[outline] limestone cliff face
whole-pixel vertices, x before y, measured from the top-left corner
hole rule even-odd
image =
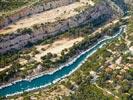
[[[119,6],[124,12],[125,13],[128,9],[126,2],[126,0],[112,0],[115,4]]]
[[[1,28],[8,25],[9,24],[16,21],[17,20],[21,19],[22,18],[30,15],[35,14],[48,10],[56,8],[62,6],[68,5],[72,3],[78,1],[76,0],[52,0],[52,1],[45,3],[47,2],[42,2],[42,4],[38,4],[28,7],[22,9],[16,12],[9,16],[4,18],[0,18],[0,28]]]
[[[12,49],[20,49],[22,48],[30,42],[33,43],[46,38],[48,36],[54,35],[60,32],[63,32],[69,29],[69,28],[76,27],[82,24],[89,22],[89,23],[93,23],[95,26],[95,23],[98,24],[102,22],[107,21],[110,19],[116,18],[117,16],[115,12],[110,5],[106,2],[101,2],[103,3],[99,4],[92,8],[89,8],[74,16],[64,20],[60,20],[56,22],[50,23],[42,23],[37,26],[39,26],[38,29],[36,29],[32,27],[32,32],[30,33],[26,33],[20,34],[22,33],[15,32],[15,34],[10,34],[5,36],[1,36],[0,39],[0,53],[3,53]]]

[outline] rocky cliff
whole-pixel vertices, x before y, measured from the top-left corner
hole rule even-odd
[[[43,0],[40,2],[38,3],[40,4],[35,4],[24,8],[10,15],[3,17],[4,16],[0,16],[0,28],[4,28],[3,27],[8,25],[18,20],[27,16],[28,16],[39,13],[45,11],[56,8],[62,6],[68,5],[72,3],[78,1],[76,0],[53,0],[48,2],[44,2]]]
[[[112,9],[112,5],[111,5],[107,2],[103,2],[99,4],[98,4],[94,7],[85,9],[85,10],[74,16],[67,19],[61,20],[55,21],[57,22],[47,23],[41,23],[37,25],[37,28],[32,27],[31,29],[26,29],[22,31],[17,31],[13,33],[15,34],[8,34],[0,37],[0,53],[3,53],[10,50],[15,49],[20,49],[27,45],[29,43],[34,43],[38,41],[39,40],[45,39],[48,36],[54,35],[60,32],[63,32],[69,29],[70,28],[76,27],[80,25],[88,22],[93,24],[96,25],[117,17],[118,16],[122,14],[115,13],[117,12],[113,10],[115,9]]]
[[[112,0],[115,4],[119,6],[124,12],[125,14],[128,9],[126,2],[126,0]]]

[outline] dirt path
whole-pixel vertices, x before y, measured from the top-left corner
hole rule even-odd
[[[114,96],[116,99],[117,100],[119,99],[119,97],[115,95],[111,92],[108,90],[104,88],[102,88],[96,84],[95,85],[96,87],[100,89],[104,92],[105,92],[110,95]]]

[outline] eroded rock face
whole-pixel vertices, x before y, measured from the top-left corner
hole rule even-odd
[[[40,4],[33,6],[27,7],[20,10],[9,16],[5,18],[0,18],[0,28],[4,28],[2,27],[6,26],[11,23],[16,21],[17,20],[21,19],[22,18],[30,15],[39,13],[45,11],[56,8],[62,6],[68,5],[77,1],[78,0],[55,0],[45,3]]]
[[[29,33],[21,34],[16,32],[16,34],[12,34],[0,37],[0,53],[3,53],[12,49],[20,49],[22,48],[30,42],[33,43],[38,42],[36,41],[44,39],[49,35],[54,35],[60,32],[63,32],[69,29],[69,28],[76,27],[80,25],[88,22],[93,23],[95,23],[95,21],[100,21],[98,20],[102,21],[96,24],[103,23],[104,21],[108,21],[110,19],[116,18],[117,16],[116,14],[110,5],[106,2],[101,2],[103,3],[99,4],[92,8],[91,9],[89,8],[82,12],[74,16],[64,20],[61,20],[56,22],[50,23],[46,23],[48,24],[42,25],[40,24],[38,29],[34,29],[32,28],[33,33]],[[105,20],[101,19],[102,17],[107,20]]]
[[[111,0],[118,5],[124,12],[126,12],[128,8],[126,2],[126,0]],[[128,0],[128,2],[129,2],[129,1]]]

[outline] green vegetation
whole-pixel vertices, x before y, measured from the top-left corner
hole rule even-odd
[[[132,61],[130,62],[129,63],[129,58],[132,58],[133,55],[129,54],[125,54],[125,50],[126,52],[128,49],[125,39],[125,35],[126,35],[131,38],[133,37],[133,34],[131,37],[131,29],[133,29],[131,25],[133,23],[130,20],[128,28],[130,31],[118,40],[114,40],[111,44],[107,45],[103,48],[101,49],[92,56],[90,57],[86,63],[82,65],[80,69],[73,74],[69,79],[68,77],[68,81],[62,82],[62,84],[69,88],[70,87],[74,85],[71,85],[71,81],[72,82],[79,86],[77,90],[74,91],[74,93],[67,97],[62,97],[66,100],[88,100],[88,98],[91,100],[112,100],[116,99],[121,100],[132,100],[133,90],[132,86],[133,78],[132,79],[133,74],[133,70],[132,66],[133,62]],[[115,64],[115,62],[120,56],[123,59],[120,64],[115,66],[119,68],[113,69],[113,70],[108,68],[109,65],[114,64]],[[93,79],[92,75],[91,77],[89,71],[93,71],[97,73],[98,74],[95,74],[99,76],[95,83],[96,84],[91,83],[92,78]],[[107,90],[113,94],[113,95],[106,93],[106,89]],[[99,89],[95,84],[102,88],[103,90]],[[125,67],[129,68],[130,69],[125,69]],[[109,50],[113,51],[111,52],[107,51]],[[103,66],[103,68],[100,68],[100,66]],[[129,46],[133,46],[132,44]],[[123,46],[124,44],[124,48],[123,50]],[[114,53],[116,54],[112,54],[112,52]],[[124,60],[124,59],[128,59],[128,60]],[[112,62],[111,60],[112,58]]]
[[[104,34],[97,33],[93,35],[89,34],[96,28],[92,28],[92,26],[91,24],[87,24],[77,28],[73,28],[63,34],[61,33],[56,36],[51,38],[51,37],[45,40],[41,41],[40,41],[37,43],[36,44],[41,44],[39,43],[45,44],[54,42],[52,41],[54,40],[65,36],[68,37],[74,37],[83,36],[86,38],[80,43],[76,44],[68,50],[66,50],[66,49],[61,52],[61,56],[59,57],[57,57],[57,55],[49,53],[46,56],[42,57],[42,63],[39,63],[35,61],[31,61],[32,59],[32,58],[29,54],[29,53],[33,53],[33,57],[34,55],[40,53],[34,47],[32,48],[28,48],[34,45],[36,45],[32,43],[27,43],[29,44],[25,47],[29,47],[25,50],[21,51],[13,51],[6,53],[8,54],[2,55],[0,57],[0,61],[1,67],[2,67],[6,66],[10,64],[13,65],[13,63],[18,62],[18,61],[20,58],[28,60],[28,63],[25,64],[18,67],[18,72],[17,70],[16,74],[12,68],[7,69],[9,70],[2,71],[4,72],[0,74],[1,76],[1,80],[2,82],[7,81],[12,77],[8,77],[9,75],[14,76],[16,75],[23,78],[33,72],[31,71],[34,69],[40,64],[43,66],[43,70],[42,71],[47,69],[49,68],[53,68],[58,66],[63,63],[67,62],[71,57],[73,57],[78,54],[82,51],[87,49],[96,42],[98,41],[98,39],[102,38],[102,34],[103,36]],[[21,29],[17,30],[18,32],[25,33],[32,33],[32,30],[28,28],[24,28],[26,29]],[[104,29],[106,30],[101,30],[105,33],[109,35],[112,35],[111,32],[113,33],[112,30]],[[110,28],[115,29],[117,29],[114,27],[118,27],[120,23],[114,26],[110,26]],[[11,72],[8,75],[4,74],[8,72]],[[3,75],[8,78],[2,78]],[[24,68],[23,70],[19,70],[22,68]]]
[[[67,62],[68,60],[69,59],[75,56],[76,55],[77,55],[81,52],[87,49],[93,45],[103,37],[106,32],[106,35],[112,35],[111,33],[115,32],[113,31],[115,30],[119,30],[115,27],[117,26],[113,27],[115,26],[109,28],[111,29],[109,30],[106,29],[106,30],[107,31],[103,30],[104,31],[102,35],[102,33],[97,33],[94,35],[86,35],[84,40],[81,42],[76,44],[75,43],[73,47],[69,48],[69,50],[66,50],[66,49],[61,52],[61,56],[59,57],[55,56],[50,53],[49,53],[43,57],[42,58],[43,62],[43,66],[48,67],[46,68],[52,67],[59,66],[59,65]],[[54,62],[53,60],[54,58]]]
[[[59,100],[62,98],[65,100],[88,100],[89,97],[89,100],[116,100],[132,100],[133,90],[132,86],[133,78],[132,79],[133,74],[133,70],[132,66],[133,62],[129,62],[129,61],[132,56],[133,55],[129,54],[129,47],[132,46],[132,43],[128,48],[125,37],[127,36],[129,37],[131,33],[128,30],[128,32],[118,39],[113,40],[113,42],[108,42],[111,44],[108,44],[102,48],[100,49],[94,54],[90,57],[88,59],[80,68],[79,70],[78,70],[65,80],[60,82],[55,85],[51,87],[50,86],[48,91],[44,90],[39,90],[39,94],[34,94],[34,92],[23,95],[25,97],[30,97],[32,93],[32,97],[36,97],[36,95],[38,99],[40,98],[44,98],[47,96],[45,95],[50,95],[51,92],[55,90],[56,91],[57,89],[59,94],[60,91],[58,89],[59,86],[62,85],[64,86],[71,91],[72,91],[69,96],[63,95],[57,97],[56,99]],[[92,81],[95,76],[90,75],[90,71],[94,71],[98,77],[95,81]],[[116,64],[116,62],[121,56],[122,58],[120,64]],[[115,65],[114,69],[110,69],[109,66],[111,65]],[[130,23],[131,24],[132,23],[130,20],[128,28],[129,30],[131,27]],[[50,53],[48,57],[50,57],[52,56]],[[63,55],[65,54],[63,53],[62,53]],[[129,60],[124,60],[127,59]]]
[[[11,67],[7,70],[3,71],[3,74],[2,72],[1,76],[5,75],[6,78],[6,75],[5,73],[9,72],[8,71],[12,73],[14,75],[10,75],[12,76],[16,75],[20,77],[24,77],[29,74],[32,73],[33,69],[35,69],[40,63],[43,66],[43,71],[50,68],[54,68],[60,65],[61,64],[66,63],[70,58],[75,56],[76,55],[77,55],[82,51],[87,49],[100,39],[104,34],[98,33],[91,35],[90,33],[93,29],[89,26],[91,25],[87,25],[85,26],[80,27],[82,28],[78,28],[74,29],[74,28],[71,29],[67,32],[63,34],[61,33],[54,37],[53,38],[49,38],[42,42],[43,41],[41,41],[35,44],[42,43],[43,44],[47,43],[51,43],[54,41],[52,40],[58,39],[58,37],[60,34],[60,38],[65,36],[72,37],[84,36],[86,38],[80,43],[76,44],[75,43],[73,47],[69,48],[69,50],[66,50],[66,49],[61,52],[61,56],[59,57],[57,57],[57,55],[49,53],[46,56],[42,57],[42,61],[43,62],[39,63],[38,62],[33,60],[32,57],[39,53],[34,47],[31,48],[31,46],[32,46],[36,45],[32,43],[29,42],[27,46],[26,45],[27,49],[21,51],[17,51],[13,50],[3,55],[3,53],[0,57],[0,62],[1,68],[2,68],[9,65],[13,65],[13,63],[18,62],[19,62],[20,58],[28,61],[27,63],[18,67],[19,69],[20,71],[17,71],[15,74]],[[27,33],[32,33],[32,30],[28,28],[23,29],[25,30],[19,29],[21,30],[17,30],[18,32]],[[107,30],[106,28],[106,32],[104,29],[103,31],[107,33],[105,34],[111,35],[110,32],[112,30]],[[2,82],[6,81],[11,78],[8,77],[8,79],[4,80],[5,78],[1,80],[4,81]],[[30,52],[33,55],[31,56],[30,57]],[[22,67],[23,69],[24,70],[20,70]],[[114,26],[109,27],[112,28],[110,27],[114,28]],[[49,42],[50,41],[52,42]]]
[[[65,80],[55,85],[54,84],[55,88],[49,87],[50,88],[50,92],[52,92],[52,90],[57,89],[57,86],[62,85],[64,86],[71,91],[72,91],[69,96],[64,95],[61,97],[65,100],[88,100],[88,98],[91,100],[113,100],[117,98],[119,100],[132,100],[133,96],[133,90],[132,86],[133,80],[133,67],[132,69],[133,59],[132,61],[133,56],[131,52],[129,51],[129,47],[133,46],[133,17],[130,18],[128,25],[128,32],[123,35],[125,36],[120,37],[118,40],[110,41],[109,44],[98,50],[95,54],[88,58],[88,59],[81,67],[81,68],[74,73],[68,78]],[[0,57],[0,67],[3,68],[11,64],[10,68],[5,70],[0,73],[0,82],[8,82],[10,78],[16,77],[20,77],[25,78],[28,74],[29,76],[38,65],[42,65],[43,69],[42,71],[59,66],[61,64],[65,63],[71,58],[90,47],[98,41],[105,35],[113,35],[112,33],[116,32],[118,29],[119,24],[123,23],[127,23],[127,20],[126,22],[122,20],[121,19],[121,23],[118,24],[109,28],[102,30],[102,32],[107,34],[96,33],[95,35],[91,35],[90,33],[96,28],[92,27],[96,25],[92,24],[94,23],[98,26],[100,24],[94,22],[85,26],[82,26],[78,28],[73,28],[66,32],[62,35],[62,33],[56,36],[51,38],[48,37],[46,40],[40,41],[36,44],[40,44],[40,43],[44,44],[48,44],[53,43],[53,41],[57,39],[65,36],[72,37],[84,36],[85,37],[83,41],[77,44],[74,44],[74,46],[68,49],[64,49],[61,53],[61,56],[57,56],[56,54],[49,53],[41,58],[42,62],[41,63],[33,60],[32,57],[40,53],[34,47],[25,49],[26,50],[18,51],[13,50],[5,54],[1,54]],[[16,9],[19,7],[21,7],[31,1],[24,0],[20,2],[17,0],[8,0],[4,1],[0,0],[0,11],[8,11]],[[33,29],[27,28],[24,29],[19,29],[16,31],[23,34],[27,33],[31,34]],[[33,96],[37,94],[31,93],[24,93],[22,96],[27,100],[31,99],[30,96]],[[23,59],[28,60],[28,63],[21,65],[19,62],[19,58]],[[38,96],[39,94],[38,98],[43,96],[44,98],[43,93],[49,94],[42,90],[40,90]],[[35,44],[28,42],[27,48],[28,47],[34,46]],[[117,58],[122,58],[120,64],[115,63],[119,59]],[[93,75],[90,75],[90,71],[93,71],[97,74]],[[115,66],[115,68],[110,68],[111,64]],[[127,40],[131,42],[128,46],[127,44]],[[35,24],[34,29],[38,28]],[[97,76],[98,76],[95,81],[93,79]],[[95,2],[99,2],[99,0],[94,0]],[[56,98],[60,100],[59,96]],[[8,6],[6,9],[4,8]],[[77,11],[80,9],[76,9]],[[126,41],[126,37],[127,35],[127,39]],[[29,54],[33,54],[32,56]],[[106,92],[109,91],[110,93]],[[17,99],[16,96],[15,99]]]
[[[45,2],[46,3],[51,1],[53,0],[0,0],[0,17],[2,18],[10,16],[11,14],[15,14],[13,13],[19,10],[25,8],[23,7],[34,6],[41,4]]]
[[[29,34],[33,33],[33,32],[31,28],[26,28],[22,29],[18,29],[17,32],[23,34],[27,34],[28,33]]]
[[[26,4],[26,2],[27,4],[29,0],[0,0],[0,12],[6,11],[4,12],[11,10],[13,10]]]
[[[21,70],[18,69],[22,66],[18,63],[17,62],[13,63],[13,65],[11,67],[11,69],[8,69],[0,73],[0,82],[2,83],[4,81],[8,81],[10,77],[14,77],[16,73],[17,73]]]
[[[15,10],[22,7],[23,6],[25,6],[33,2],[38,1],[36,0],[0,0],[0,12],[6,12]]]
[[[128,32],[129,34],[128,39],[132,41],[133,39],[133,16],[132,16],[129,21],[130,23],[128,25]]]

